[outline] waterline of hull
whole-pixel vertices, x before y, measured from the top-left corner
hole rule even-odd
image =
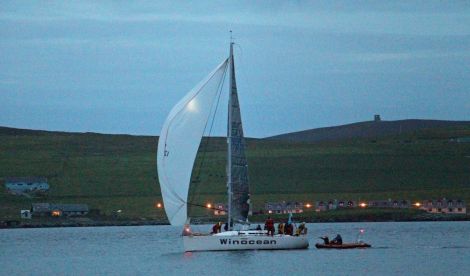
[[[304,235],[300,236],[278,235],[273,236],[263,235],[208,235],[200,236],[190,235],[188,236],[183,236],[184,247],[185,251],[219,251],[242,250],[276,250],[299,249],[304,249],[308,248],[309,244],[307,237]]]

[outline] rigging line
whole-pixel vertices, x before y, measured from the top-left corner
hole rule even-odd
[[[199,177],[201,173],[201,169],[204,164],[207,151],[208,143],[209,145],[210,140],[209,138],[213,128],[215,120],[215,116],[216,116],[221,96],[223,87],[225,82],[225,78],[228,66],[224,69],[223,77],[222,80],[219,85],[219,91],[216,104],[215,107],[214,114],[213,114],[208,134],[204,145],[204,149],[202,153],[202,156],[201,161],[198,167],[197,172],[196,179],[199,179]],[[206,123],[205,130],[207,126],[207,121]]]

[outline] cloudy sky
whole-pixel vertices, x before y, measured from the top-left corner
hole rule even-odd
[[[448,1],[192,1],[196,4],[174,1],[1,1],[0,10],[0,126],[67,131],[158,135],[166,116],[174,104],[228,55],[229,29],[234,32],[238,84],[246,135],[252,137],[262,137],[293,131],[371,120],[374,114],[380,114],[384,120],[415,119],[470,120],[470,1]],[[222,134],[225,121],[223,117],[216,122],[216,134]]]

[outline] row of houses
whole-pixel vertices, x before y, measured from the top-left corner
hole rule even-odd
[[[429,200],[419,204],[416,204],[419,208],[426,211],[430,213],[442,213],[465,214],[466,212],[466,205],[464,201],[460,200],[455,200],[440,199],[436,200]]]
[[[86,216],[89,212],[89,208],[87,204],[62,204],[40,203],[34,203],[31,205],[31,209],[27,210],[21,210],[21,217],[27,219],[31,218],[32,216],[37,217],[63,217],[82,216]]]
[[[345,200],[335,200],[321,201],[317,201],[315,205],[315,210],[318,212],[337,209],[342,208],[355,208],[359,207],[366,208],[364,207],[381,208],[410,208],[412,205],[409,200],[394,200],[388,199],[390,200],[375,200],[367,202],[363,201]]]
[[[265,208],[253,213],[255,214],[276,214],[299,213],[303,213],[305,209],[309,209],[313,207],[316,212],[340,209],[345,208],[396,208],[401,209],[414,208],[414,209],[418,208],[430,213],[459,214],[466,214],[466,204],[463,200],[457,199],[444,199],[430,200],[426,200],[422,202],[413,202],[405,199],[395,200],[390,199],[386,200],[359,201],[349,200],[337,200],[317,201],[314,206],[308,203],[294,201],[270,202],[265,203]],[[214,216],[226,215],[226,205],[222,203],[216,203],[214,206]]]
[[[300,213],[304,212],[304,203],[295,201],[289,202],[283,201],[281,202],[269,202],[265,204],[265,208],[254,212],[250,210],[250,214],[265,214],[263,213],[272,214],[279,214],[296,213]],[[217,216],[226,215],[227,206],[223,203],[216,203],[213,207],[213,213]],[[309,208],[310,206],[306,207]]]
[[[391,200],[393,199],[383,200],[364,201],[340,200],[318,201],[315,205],[317,212],[332,210],[340,208],[399,208],[403,209],[410,208],[418,208],[430,213],[441,213],[466,214],[466,204],[463,200],[457,199],[444,199],[430,200],[426,200],[422,202],[412,202],[409,200]]]

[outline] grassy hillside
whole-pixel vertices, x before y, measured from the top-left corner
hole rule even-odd
[[[459,126],[470,126],[470,121],[454,121],[432,120],[424,120],[411,119],[407,120],[387,121],[367,121],[344,125],[329,127],[306,130],[302,131],[283,134],[266,138],[266,139],[290,141],[301,142],[313,142],[346,140],[358,138],[364,138],[375,139],[393,135],[399,135],[406,134],[427,129],[445,128]]]
[[[265,201],[292,200],[311,202],[321,199],[340,198],[360,200],[396,198],[421,199],[442,197],[463,199],[470,203],[470,143],[458,143],[448,140],[453,137],[470,137],[470,126],[457,126],[411,132],[404,135],[386,137],[379,139],[355,139],[339,142],[305,143],[249,139],[248,144],[248,157],[251,186],[255,210],[262,208]],[[18,209],[29,208],[31,202],[88,203],[92,209],[99,209],[106,214],[111,214],[116,210],[123,210],[120,216],[127,218],[158,218],[164,216],[164,210],[154,208],[155,203],[161,201],[160,192],[157,179],[155,158],[157,137],[140,136],[20,131],[4,128],[0,128],[0,177],[15,176],[47,176],[51,187],[48,197],[32,199],[20,198],[6,194],[2,186],[0,193],[0,218],[18,218]],[[225,139],[210,138],[202,168],[202,154],[199,154],[193,173],[192,185],[193,195],[191,201],[199,203],[225,201]],[[192,209],[192,214],[205,214],[208,210]],[[204,140],[200,149],[206,149],[206,144]]]

